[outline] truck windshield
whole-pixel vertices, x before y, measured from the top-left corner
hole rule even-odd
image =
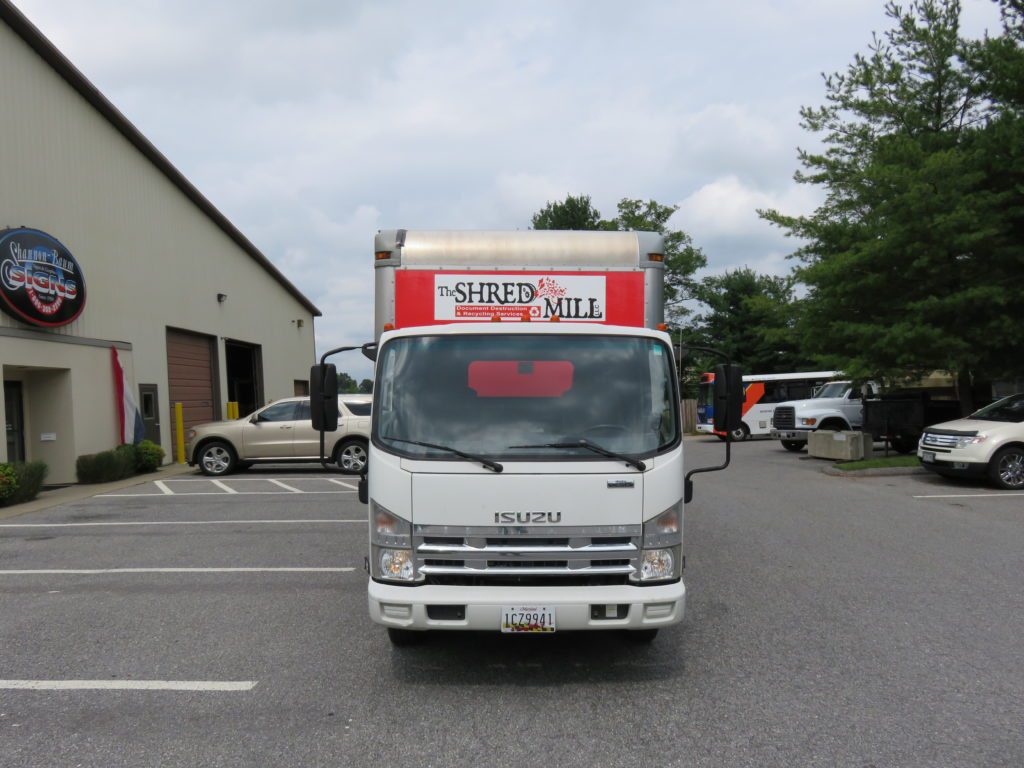
[[[377,369],[373,431],[375,441],[394,453],[421,458],[451,459],[448,453],[387,438],[433,443],[492,458],[515,459],[548,458],[608,461],[585,447],[539,447],[541,443],[561,444],[584,439],[605,449],[634,456],[648,456],[676,445],[680,434],[674,371],[667,347],[656,339],[639,337],[522,334],[505,336],[420,336],[395,339],[382,346]]]
[[[815,393],[814,398],[838,398],[843,397],[850,387],[850,384],[846,382],[832,382],[823,386]]]

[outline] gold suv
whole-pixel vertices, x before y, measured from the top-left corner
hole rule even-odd
[[[237,469],[243,469],[257,462],[272,463],[320,461],[320,435],[311,425],[309,397],[291,397],[276,401],[241,419],[200,424],[186,431],[186,452],[191,466],[198,466],[204,474],[212,476],[226,475]],[[371,395],[341,395],[339,399],[338,431],[325,433],[324,455],[348,474],[359,474],[366,470],[370,425]]]

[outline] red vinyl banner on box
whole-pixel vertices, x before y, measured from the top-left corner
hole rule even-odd
[[[398,328],[462,322],[489,321],[496,317],[506,320],[550,321],[554,315],[564,322],[582,322],[641,327],[644,323],[644,275],[640,272],[539,272],[443,271],[406,269],[397,271],[395,290],[395,323]]]

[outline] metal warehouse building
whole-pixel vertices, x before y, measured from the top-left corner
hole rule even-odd
[[[226,401],[238,401],[242,415],[272,399],[306,392],[309,367],[314,360],[313,318],[321,313],[7,0],[0,0],[0,102],[5,108],[0,140],[0,366],[3,374],[3,423],[6,439],[0,446],[0,461],[41,459],[50,466],[48,483],[74,483],[76,456],[112,448],[121,441],[125,399],[136,400],[147,436],[162,444],[170,460],[175,437],[172,403],[183,402],[186,426],[223,417]]]

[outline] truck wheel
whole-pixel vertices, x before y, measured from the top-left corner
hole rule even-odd
[[[220,476],[229,474],[234,470],[237,460],[234,450],[228,443],[221,441],[212,441],[201,448],[198,455],[198,463],[203,474],[210,476]]]
[[[731,432],[732,442],[741,442],[747,440],[750,436],[750,431],[746,424],[741,422],[741,425],[736,429]]]
[[[358,439],[350,439],[342,442],[338,447],[335,453],[335,462],[344,473],[353,475],[365,473],[367,464],[368,456],[366,443]]]
[[[1019,490],[1024,489],[1024,448],[1017,446],[1011,446],[998,451],[989,463],[989,474],[991,479],[998,487],[1008,490]]]
[[[890,441],[893,449],[902,454],[908,454],[912,452],[916,449],[918,441],[917,439],[911,436],[897,435]]]
[[[399,647],[405,647],[417,645],[423,642],[425,639],[426,632],[401,629],[389,627],[387,629],[389,639],[392,645]]]
[[[850,427],[843,421],[839,419],[829,419],[818,427],[818,431],[849,431]]]
[[[653,642],[659,631],[658,627],[653,629],[635,630],[627,630],[626,635],[627,639],[634,643],[647,644]]]
[[[806,443],[802,441],[790,440],[781,440],[782,446],[787,450],[793,452],[800,452],[805,447]]]

